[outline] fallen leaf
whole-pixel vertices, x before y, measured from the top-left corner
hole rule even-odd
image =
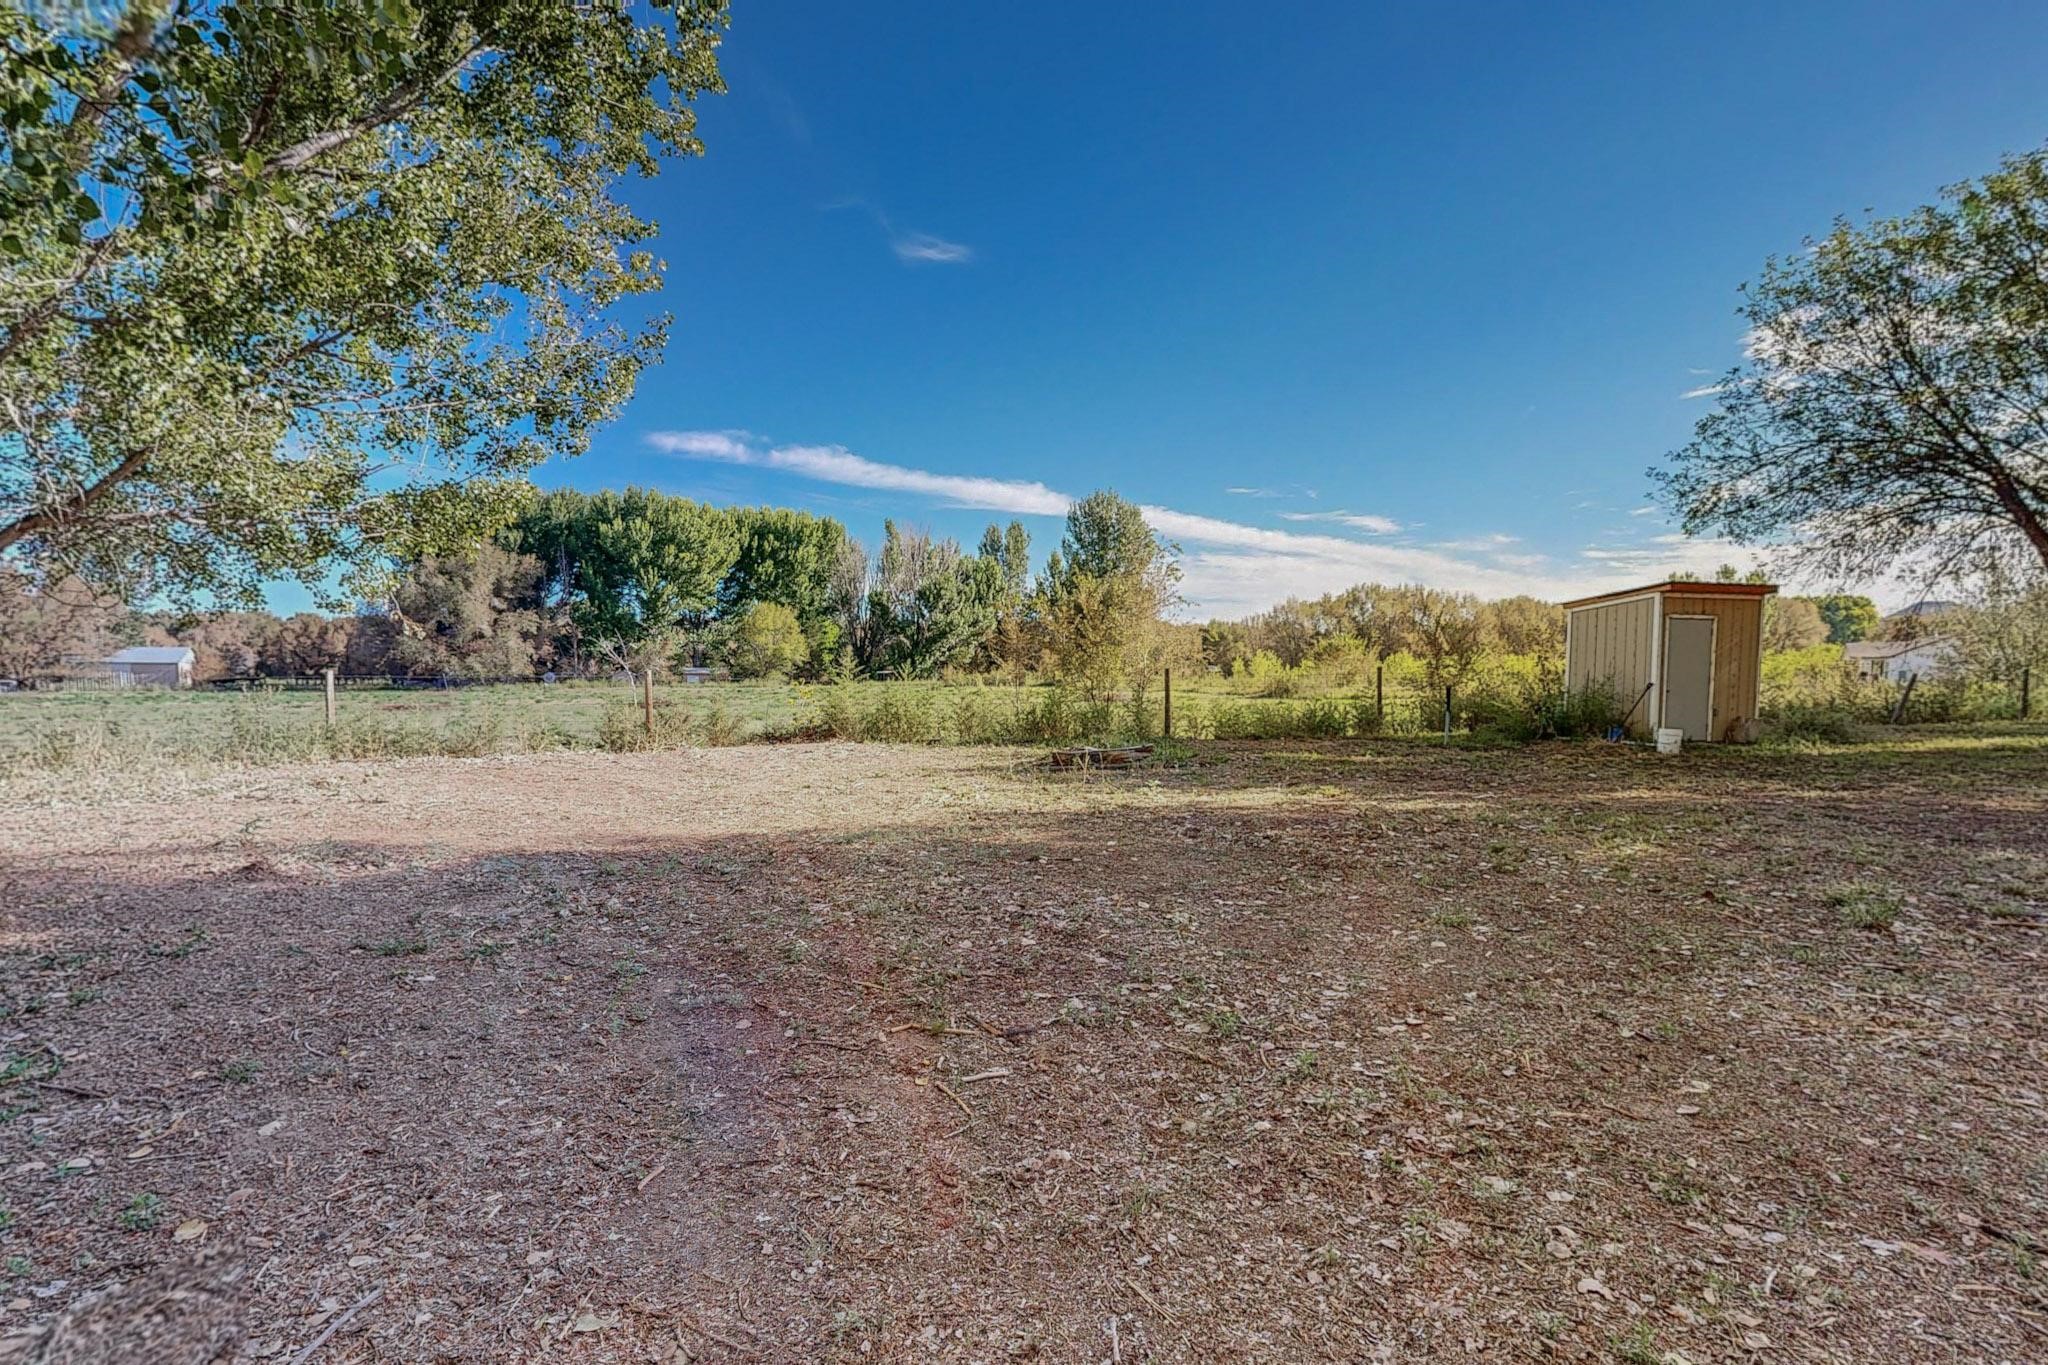
[[[1577,1284],[1577,1292],[1597,1294],[1611,1301],[1616,1297],[1611,1290],[1597,1279],[1592,1277],[1584,1277]]]
[[[208,1230],[208,1224],[204,1219],[193,1218],[180,1223],[173,1233],[173,1240],[177,1242],[191,1242],[202,1238]]]

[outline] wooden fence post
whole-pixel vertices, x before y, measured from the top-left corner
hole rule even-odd
[[[1163,718],[1163,737],[1171,739],[1173,732],[1171,669],[1168,667],[1164,669]]]
[[[654,712],[654,676],[651,664],[645,671],[643,677],[643,706],[645,730],[648,736],[653,737],[655,731]]]
[[[1444,702],[1444,726],[1443,733],[1444,741],[1447,745],[1451,737],[1453,709],[1453,688],[1452,684],[1446,684]]]
[[[323,668],[324,710],[325,724],[328,729],[335,728],[337,717],[336,688],[336,672],[333,667]]]
[[[2020,692],[2020,719],[2029,719],[2031,710],[2031,666],[2023,667]]]
[[[1895,725],[1900,723],[1917,681],[1917,672],[1908,674],[1906,684],[1893,708],[1889,718],[1889,723]]]
[[[1376,665],[1375,693],[1376,728],[1384,732],[1384,664],[1381,662]]]

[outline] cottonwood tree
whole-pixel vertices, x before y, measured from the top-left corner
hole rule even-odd
[[[0,678],[15,680],[57,671],[68,658],[100,658],[120,644],[126,608],[76,578],[40,581],[0,562]]]
[[[1180,657],[1181,640],[1166,628],[1164,617],[1177,605],[1180,574],[1176,547],[1159,536],[1144,520],[1141,509],[1107,489],[1089,495],[1070,508],[1061,545],[1050,555],[1036,595],[1035,611],[1045,639],[1045,656],[1060,676],[1097,698],[1121,682],[1139,687],[1171,659]]]
[[[1986,553],[2016,555],[2048,570],[2048,268],[2048,149],[2005,161],[1996,173],[1949,190],[1937,205],[1856,226],[1844,221],[1797,256],[1771,260],[1745,292],[1741,313],[1748,323],[1747,360],[1718,385],[1716,407],[1656,478],[1687,533],[1721,533],[1749,543],[1789,542],[1803,566],[1840,578],[1871,577],[1899,568],[1933,580],[1972,572]]]
[[[1803,597],[1771,597],[1764,602],[1761,634],[1763,649],[1768,652],[1781,652],[1808,648],[1829,640],[1829,629],[1817,604],[1811,599]]]
[[[735,623],[728,651],[735,675],[744,678],[774,678],[786,676],[807,664],[812,656],[811,646],[796,612],[780,602],[757,601],[743,611]]]
[[[1411,586],[1399,590],[1398,598],[1404,646],[1424,663],[1426,677],[1433,687],[1457,684],[1474,665],[1489,642],[1489,619],[1484,604],[1473,594]]]
[[[774,604],[789,609],[801,627],[806,645],[804,656],[832,657],[838,650],[843,630],[833,610],[834,574],[849,539],[844,526],[834,519],[784,507],[730,508],[738,540],[738,555],[718,587],[718,614],[737,622],[756,604]]]
[[[1881,618],[1874,602],[1867,596],[1852,594],[1825,594],[1812,599],[1828,629],[1828,643],[1845,644],[1871,638],[1880,628]]]
[[[532,676],[543,629],[538,588],[543,575],[539,560],[486,543],[468,555],[428,557],[404,570],[393,587],[388,614],[395,632],[389,660],[405,673],[425,677],[516,678]]]
[[[580,452],[665,344],[664,316],[631,327],[610,318],[612,304],[658,287],[662,267],[641,247],[654,231],[613,193],[623,175],[652,175],[664,157],[699,152],[690,102],[721,86],[714,51],[725,21],[724,0],[656,0],[647,6],[567,0],[134,0],[118,5],[25,6],[0,0],[0,548],[45,578],[75,572],[102,586],[253,603],[266,579],[288,575],[319,586],[336,565],[361,568],[458,548],[507,516],[536,461]]]
[[[1941,618],[1941,632],[1951,637],[1970,676],[2012,682],[2029,668],[2037,674],[2035,686],[2048,688],[2048,660],[2048,578],[2024,577],[1993,567],[1977,582],[1972,600],[1955,608]]]
[[[884,542],[867,596],[865,628],[869,667],[907,678],[928,677],[969,657],[994,631],[1002,598],[1002,570],[999,562],[963,554],[958,544],[886,521]]]

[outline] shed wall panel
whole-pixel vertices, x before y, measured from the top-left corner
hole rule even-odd
[[[1665,599],[1666,616],[1713,616],[1717,623],[1715,666],[1713,735],[1717,740],[1746,739],[1758,716],[1760,685],[1762,598],[1671,595]]]
[[[1576,693],[1605,683],[1625,711],[1650,683],[1656,607],[1654,598],[1646,597],[1585,608],[1571,612],[1567,686]],[[1630,732],[1646,736],[1652,725],[1652,699],[1636,709],[1629,723]]]

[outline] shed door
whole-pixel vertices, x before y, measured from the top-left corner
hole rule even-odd
[[[1711,617],[1671,617],[1666,619],[1666,636],[1663,672],[1664,695],[1663,726],[1683,730],[1687,742],[1702,742],[1712,740],[1712,693],[1716,620]]]

